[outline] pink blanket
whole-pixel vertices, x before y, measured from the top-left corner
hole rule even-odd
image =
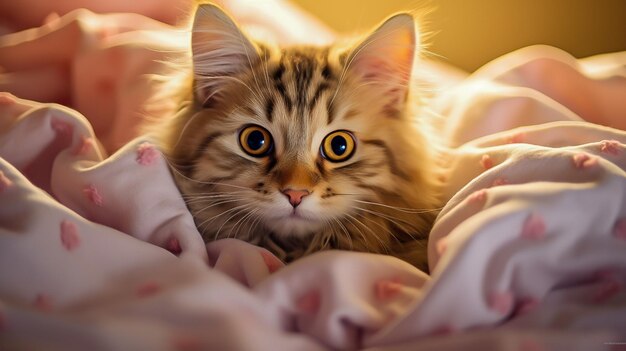
[[[312,350],[339,349],[402,350],[593,350],[626,348],[626,131],[626,52],[579,60],[550,47],[532,47],[500,58],[467,78],[452,69],[432,69],[427,79],[438,81],[440,88],[431,108],[445,117],[444,135],[451,148],[447,158],[446,195],[448,202],[435,223],[429,247],[430,276],[397,259],[380,255],[335,251],[319,253],[286,266],[265,250],[233,239],[204,245],[169,173],[167,162],[149,140],[136,134],[143,112],[140,108],[152,89],[145,74],[157,73],[163,68],[159,62],[180,46],[179,33],[158,22],[133,15],[97,15],[81,11],[77,29],[64,25],[37,40],[11,44],[12,36],[3,37],[0,60],[5,67],[40,66],[40,70],[8,86],[13,94],[0,93],[0,349],[127,350]],[[31,100],[53,100],[72,105],[42,104]]]

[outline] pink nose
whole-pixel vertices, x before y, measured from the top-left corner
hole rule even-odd
[[[290,203],[294,208],[298,206],[301,202],[304,197],[309,195],[311,193],[310,192],[306,190],[302,190],[284,189],[286,190],[282,190],[282,193],[286,195],[288,198]]]

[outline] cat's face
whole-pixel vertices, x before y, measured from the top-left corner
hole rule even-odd
[[[435,203],[430,177],[427,145],[408,112],[409,77],[415,48],[414,24],[409,15],[397,16],[389,20],[362,43],[350,49],[300,47],[277,49],[250,42],[221,10],[211,5],[200,7],[194,23],[193,45],[195,78],[194,87],[194,102],[184,109],[178,121],[171,126],[170,153],[178,166],[177,180],[200,231],[207,240],[232,237],[277,247],[289,252],[295,243],[304,243],[315,247],[299,248],[303,253],[329,247],[378,252],[390,251],[401,235],[423,236],[431,217],[418,214],[423,210],[432,210]]]

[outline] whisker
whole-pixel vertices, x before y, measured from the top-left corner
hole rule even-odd
[[[230,236],[233,232],[234,231],[235,232],[235,236],[233,237],[237,238],[237,234],[236,230],[235,230],[240,223],[243,225],[248,218],[257,212],[258,212],[258,209],[254,209],[256,210],[250,211],[246,214],[240,219],[236,222],[234,226],[232,227],[231,228],[228,234],[227,238],[230,238]]]
[[[205,116],[203,113],[197,112],[185,123],[179,134],[179,136],[173,147],[175,149],[183,139],[184,135],[185,137],[185,132],[187,129],[196,118],[203,116]],[[177,114],[173,117],[175,118],[179,118],[178,115],[180,113],[184,113],[187,111],[184,109],[188,107],[186,105],[185,108],[184,108],[177,112]],[[240,107],[236,107],[231,113],[233,114],[242,108]],[[207,98],[207,100],[211,98],[214,94],[210,94],[212,95]],[[241,83],[245,85],[246,84],[240,81]],[[250,88],[248,87],[248,89],[252,89]]]
[[[257,215],[248,229],[247,236],[247,238],[251,238],[251,232],[253,236],[255,231],[257,226],[261,223],[262,217]]]
[[[388,214],[370,210],[355,206],[354,208],[358,210],[360,210],[382,218],[387,220],[397,225],[398,225],[398,221],[404,224],[410,228],[415,230],[419,232],[419,229],[409,222],[400,218],[394,217]],[[398,226],[402,228],[401,224]]]
[[[433,212],[440,211],[443,207],[432,209],[418,209],[399,207],[389,205],[381,203],[362,200],[354,199],[353,201],[366,204],[379,206],[407,213],[413,213],[417,214]]]
[[[245,197],[249,197],[249,192],[245,191],[222,192],[215,191],[213,192],[204,192],[184,194],[181,194],[182,199],[208,198],[221,197],[230,196]]]
[[[397,241],[399,242],[399,241],[396,235],[388,228],[382,225],[376,221],[361,213],[356,213],[356,215],[374,224],[386,232]],[[415,240],[415,239],[409,232],[408,234]]]
[[[347,229],[337,218],[332,218],[334,222],[336,222],[340,227],[344,233],[350,244],[350,249],[354,251],[354,247],[352,238]]]
[[[346,214],[348,217],[355,221],[362,226],[371,233],[372,233],[372,236],[378,240],[381,243],[382,247],[385,247],[386,251],[390,251],[389,250],[386,244],[374,231],[359,220],[353,216],[349,214]]]
[[[233,195],[245,194],[249,192],[247,191],[238,191],[226,192],[216,191],[212,191],[210,192],[199,192],[184,194],[186,193],[184,193],[180,195],[184,198],[191,198],[199,196],[203,196],[222,195],[228,195],[235,194]]]
[[[215,235],[214,240],[218,240],[219,234],[224,225],[231,219],[238,214],[244,211],[248,208],[249,204],[245,204],[243,205],[237,206],[223,212],[217,215],[212,217],[210,221],[205,225],[205,231],[208,226],[211,223],[216,219],[220,217],[229,213],[235,212],[234,214],[229,217],[226,221],[224,221],[218,230]]]
[[[209,202],[212,200],[218,200],[227,199],[242,200],[250,198],[248,197],[250,196],[239,195],[233,196],[235,195],[223,194],[219,194],[215,195],[207,195],[194,197],[186,199],[183,200],[187,204],[192,204],[200,202]]]
[[[241,206],[236,206],[223,212],[221,212],[211,217],[204,220],[204,221],[197,225],[198,229],[204,226],[205,228],[202,233],[203,235],[206,230],[207,225],[214,221],[216,219],[225,214],[243,207],[247,205],[239,205]],[[212,205],[200,211],[195,212],[194,216],[195,218],[195,214],[199,213],[208,208],[211,207],[215,206],[217,204],[212,204]],[[238,201],[236,200],[224,200],[223,203],[228,203]]]
[[[366,246],[369,247],[370,245],[366,237],[362,231],[360,230],[358,226],[354,225],[354,223],[348,219],[348,220],[352,226],[361,237]]]
[[[218,206],[223,204],[235,202],[239,201],[239,199],[230,199],[226,200],[223,200],[212,203],[210,205],[203,208],[202,209],[193,211],[193,217],[197,217],[197,215],[215,206]],[[200,224],[196,226],[199,228],[204,222]]]
[[[386,227],[372,219],[365,215],[361,213],[356,213],[356,215],[371,222],[376,225],[381,229],[388,233],[390,234],[388,235],[394,236],[394,235],[389,228]]]
[[[228,186],[240,189],[248,190],[249,191],[253,191],[249,188],[232,184],[229,184],[220,182],[216,182],[202,181],[191,178],[181,173],[177,168],[172,165],[176,165],[175,164],[166,159],[169,165],[170,164],[170,168],[180,176],[185,179],[195,183],[206,185],[213,185]]]

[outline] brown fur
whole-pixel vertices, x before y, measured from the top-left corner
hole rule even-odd
[[[196,16],[193,35],[194,75],[183,89],[179,111],[175,117],[156,125],[152,129],[172,164],[174,176],[201,233],[206,241],[229,237],[239,238],[267,248],[283,259],[289,261],[319,250],[340,249],[389,254],[399,257],[427,271],[426,248],[428,233],[438,208],[434,143],[427,131],[428,118],[421,116],[420,96],[411,87],[410,73],[416,41],[414,29],[406,23],[408,15],[396,16],[364,40],[349,48],[339,46],[278,48],[248,40],[220,10],[211,5],[203,5]],[[242,125],[258,124],[271,132],[274,142],[273,152],[268,156],[257,159],[246,155],[237,142]],[[323,158],[319,151],[324,136],[336,130],[348,130],[357,137],[355,155],[345,162],[333,163]],[[282,191],[286,187],[311,191],[298,208],[307,220],[286,218],[293,209]],[[202,55],[218,47],[228,47],[221,59]],[[220,40],[233,34],[240,37],[239,48],[230,42]],[[393,36],[391,44],[384,46],[388,36]]]

